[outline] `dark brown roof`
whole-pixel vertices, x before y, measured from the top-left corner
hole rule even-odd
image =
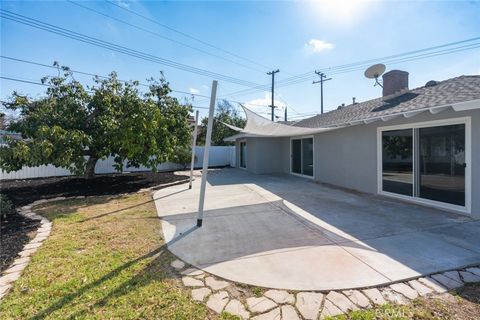
[[[374,99],[359,103],[349,105],[337,110],[332,111],[296,122],[295,126],[314,128],[341,125],[349,122],[362,120],[412,111],[473,100],[480,99],[480,76],[460,76],[452,79],[439,82],[433,86],[426,86],[410,90],[402,94],[386,100],[380,98]]]

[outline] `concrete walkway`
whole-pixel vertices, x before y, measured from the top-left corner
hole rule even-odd
[[[170,250],[181,259],[212,274],[232,281],[270,288],[300,290],[333,290],[370,287],[480,263],[480,222],[458,215],[375,196],[348,192],[318,184],[312,181],[291,176],[275,176],[253,175],[239,169],[224,169],[209,172],[204,223],[202,228],[195,228],[200,179],[195,180],[193,190],[188,190],[186,185],[174,186],[157,191],[154,195],[157,211],[162,220],[163,234]]]

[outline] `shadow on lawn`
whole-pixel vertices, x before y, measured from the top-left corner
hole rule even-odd
[[[107,300],[124,295],[134,288],[146,285],[152,281],[164,279],[167,275],[174,275],[164,271],[168,264],[168,257],[171,253],[167,250],[167,244],[163,244],[162,246],[142,256],[130,261],[111,271],[107,274],[93,282],[82,287],[76,291],[65,296],[59,299],[47,308],[39,312],[29,319],[44,319],[54,312],[61,309],[66,305],[82,295],[88,291],[117,276],[124,270],[148,258],[155,257],[141,272],[124,282],[104,297],[88,308],[100,307],[107,304]],[[198,228],[194,226],[168,243],[168,246],[187,236]],[[75,319],[90,312],[84,309],[69,316],[70,319]],[[156,269],[160,267],[161,271]]]

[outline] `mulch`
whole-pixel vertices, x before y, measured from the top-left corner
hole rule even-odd
[[[177,175],[172,172],[139,172],[133,173],[99,175],[89,180],[79,177],[56,177],[20,180],[9,180],[1,181],[1,192],[10,199],[15,207],[27,205],[37,200],[59,197],[88,196],[114,195],[137,192],[142,189],[151,188],[156,189],[160,184],[175,183],[181,184],[188,181],[188,175]],[[16,213],[8,215],[6,219],[0,221],[0,273],[7,269],[23,248],[35,235],[40,221],[31,220]]]

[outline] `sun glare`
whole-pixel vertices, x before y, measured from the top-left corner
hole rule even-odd
[[[318,0],[313,2],[314,4],[314,9],[315,13],[319,15],[323,19],[341,24],[349,24],[364,16],[369,6],[373,4],[373,2],[357,0]]]

